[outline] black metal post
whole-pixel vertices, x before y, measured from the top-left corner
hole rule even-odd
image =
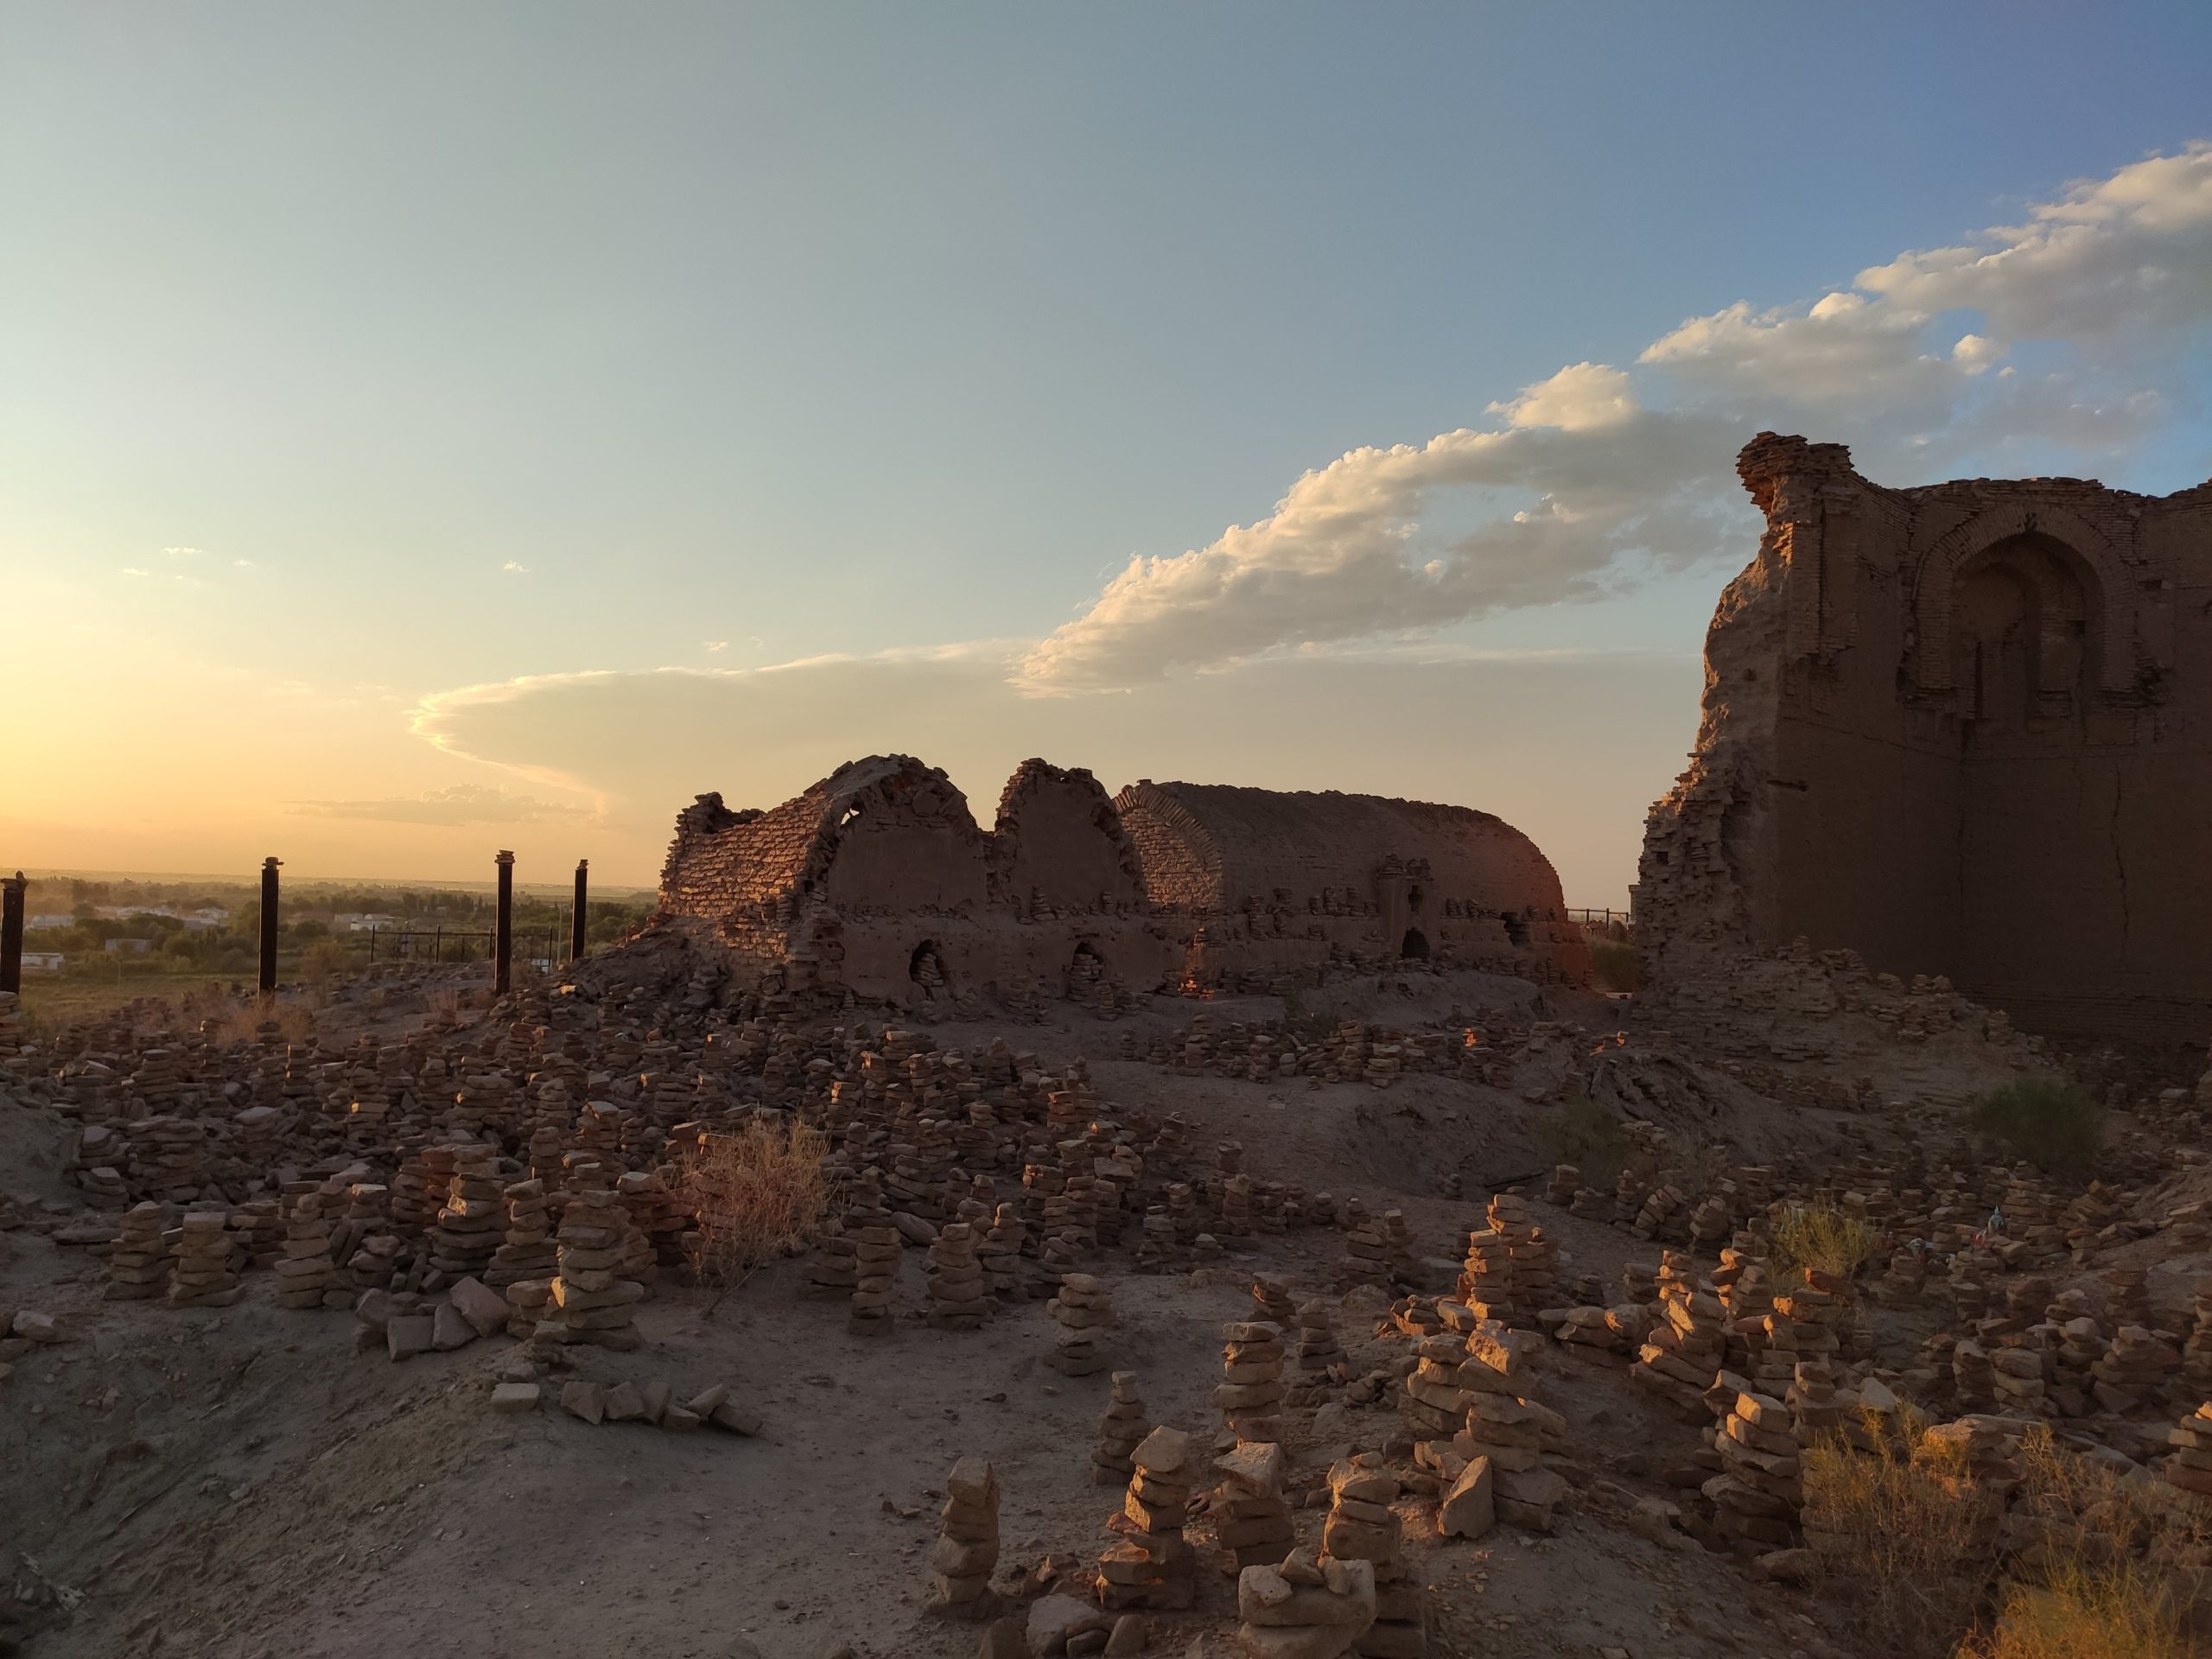
[[[22,963],[28,880],[21,870],[0,883],[0,993],[20,993]]]
[[[494,937],[494,995],[505,995],[511,985],[511,957],[512,941],[512,886],[515,855],[511,850],[500,850],[495,858],[498,870]]]
[[[261,875],[258,989],[264,995],[272,995],[276,986],[280,859],[271,856],[265,858]]]
[[[570,963],[579,960],[585,951],[588,883],[588,860],[579,860],[575,871],[571,924]]]

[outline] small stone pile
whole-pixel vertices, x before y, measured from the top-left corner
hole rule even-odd
[[[1565,1420],[1532,1398],[1539,1338],[1486,1321],[1466,1335],[1465,1357],[1457,1372],[1466,1402],[1465,1429],[1452,1440],[1452,1452],[1472,1464],[1486,1461],[1491,1468],[1495,1514],[1507,1522],[1541,1533],[1553,1530],[1557,1509],[1569,1495],[1566,1481],[1543,1462],[1544,1448],[1565,1437]]]
[[[2177,1449],[2164,1461],[2163,1472],[2168,1489],[2177,1503],[2200,1520],[2212,1519],[2212,1402],[2207,1402],[2167,1433],[2168,1442]]]
[[[826,1218],[815,1239],[800,1294],[810,1300],[849,1300],[859,1280],[854,1241],[842,1216],[833,1213]]]
[[[324,1213],[322,1194],[312,1191],[297,1198],[283,1226],[283,1257],[275,1267],[279,1278],[277,1305],[289,1310],[351,1306],[353,1299],[348,1287],[339,1285],[337,1267],[331,1255],[331,1226]]]
[[[2180,1367],[2181,1354],[2158,1334],[2140,1325],[2120,1325],[2106,1351],[2091,1367],[2095,1397],[2107,1411],[2125,1413],[2147,1403],[2164,1388],[2166,1378]]]
[[[1341,1220],[1346,1232],[1345,1257],[1339,1280],[1345,1289],[1367,1285],[1387,1287],[1392,1278],[1389,1243],[1383,1225],[1369,1214],[1362,1202],[1356,1198],[1344,1200]]]
[[[550,1312],[536,1327],[537,1339],[566,1344],[584,1344],[620,1350],[635,1349],[640,1341],[633,1327],[635,1304],[645,1297],[644,1286],[617,1274],[627,1235],[625,1215],[616,1193],[605,1186],[591,1186],[571,1193],[557,1235],[559,1274],[550,1281]]]
[[[481,1277],[484,1284],[502,1290],[523,1280],[545,1277],[557,1270],[558,1255],[543,1179],[536,1178],[508,1185],[502,1192],[507,1214],[504,1239]]]
[[[1111,1399],[1097,1426],[1098,1437],[1092,1453],[1092,1478],[1095,1484],[1124,1486],[1135,1472],[1132,1453],[1149,1432],[1135,1371],[1116,1371],[1111,1375]]]
[[[469,1146],[456,1149],[444,1203],[427,1238],[431,1266],[449,1277],[481,1276],[492,1262],[499,1246],[505,1223],[505,1207],[496,1167],[496,1153],[486,1147]]]
[[[1800,1452],[1789,1408],[1772,1396],[1736,1388],[1713,1440],[1725,1471],[1705,1482],[1701,1491],[1715,1506],[1718,1530],[1746,1554],[1764,1554],[1789,1546],[1802,1506]],[[1728,1382],[1716,1383],[1715,1393],[1726,1392]]]
[[[1376,1615],[1374,1624],[1353,1642],[1352,1653],[1376,1659],[1421,1659],[1426,1653],[1425,1618],[1418,1583],[1408,1578],[1399,1558],[1402,1527],[1391,1507],[1402,1492],[1399,1479],[1377,1452],[1363,1452],[1332,1465],[1327,1478],[1332,1503],[1324,1528],[1321,1560],[1370,1564],[1376,1582]]]
[[[1110,1302],[1103,1283],[1091,1275],[1069,1273],[1061,1278],[1058,1295],[1047,1304],[1047,1311],[1058,1327],[1054,1351],[1045,1357],[1045,1363],[1062,1375],[1071,1377],[1088,1376],[1105,1369],[1107,1362],[1100,1349],[1100,1334],[1114,1320]]]
[[[1196,1557],[1183,1535],[1192,1487],[1192,1446],[1188,1434],[1162,1426],[1154,1429],[1132,1455],[1135,1471],[1122,1510],[1109,1520],[1108,1528],[1124,1540],[1101,1554],[1097,1590],[1101,1604],[1109,1611],[1181,1611],[1192,1606],[1196,1592]]]
[[[1215,1472],[1221,1478],[1209,1506],[1218,1542],[1232,1554],[1238,1569],[1281,1562],[1295,1541],[1292,1506],[1285,1491],[1289,1458],[1280,1443],[1244,1442],[1215,1459]]]
[[[163,1241],[165,1211],[160,1205],[145,1201],[124,1212],[106,1261],[106,1280],[101,1294],[109,1300],[145,1300],[161,1294],[168,1285],[170,1271],[169,1255]]]
[[[947,1480],[948,1498],[941,1512],[941,1530],[931,1556],[931,1580],[928,1611],[963,1619],[981,1619],[995,1611],[996,1599],[988,1582],[1000,1557],[999,1487],[992,1464],[982,1459],[968,1457],[957,1461]]]
[[[187,1212],[182,1218],[181,1236],[174,1252],[175,1266],[166,1295],[169,1305],[182,1307],[221,1307],[234,1305],[242,1292],[239,1275],[231,1266],[233,1245],[227,1229],[227,1215],[222,1211],[200,1210]]]
[[[1700,1425],[1709,1422],[1711,1413],[1704,1400],[1726,1357],[1727,1327],[1725,1311],[1716,1295],[1696,1282],[1691,1257],[1671,1250],[1665,1253],[1657,1277],[1657,1293],[1663,1319],[1648,1332],[1630,1374],[1631,1380],[1658,1395],[1686,1422]]]
[[[1282,1437],[1281,1410],[1285,1395],[1281,1377],[1284,1354],[1280,1325],[1263,1322],[1232,1322],[1224,1325],[1224,1381],[1214,1391],[1214,1403],[1221,1410],[1228,1436],[1236,1442],[1279,1442]]]
[[[1337,1381],[1336,1369],[1344,1362],[1344,1351],[1335,1334],[1328,1304],[1316,1298],[1300,1306],[1295,1313],[1298,1336],[1291,1352],[1296,1376],[1286,1392],[1286,1403],[1313,1405],[1321,1403],[1333,1389]]]
[[[978,1261],[974,1227],[968,1222],[957,1220],[943,1226],[928,1249],[928,1325],[936,1329],[974,1330],[982,1324],[987,1307],[982,1270]]]
[[[1244,1568],[1238,1581],[1239,1639],[1244,1650],[1260,1659],[1341,1659],[1373,1626],[1378,1601],[1372,1563],[1319,1557],[1310,1546],[1292,1551],[1277,1567],[1260,1564]]]
[[[853,1233],[856,1278],[849,1306],[849,1329],[853,1334],[879,1334],[887,1330],[903,1245],[903,1237],[881,1201],[881,1186],[872,1172],[855,1184],[852,1201],[848,1206],[846,1226]]]

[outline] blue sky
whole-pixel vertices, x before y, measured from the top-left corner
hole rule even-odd
[[[1703,345],[1637,366],[1685,319],[1810,304],[1909,251],[1950,247],[2211,134],[2212,9],[2021,4],[1942,7],[655,6],[0,6],[0,574],[41,621],[34,663],[68,711],[17,757],[41,781],[0,823],[16,862],[200,868],[280,846],[346,874],[472,874],[493,842],[536,836],[650,874],[675,805],[709,786],[764,804],[868,749],[916,745],[988,805],[1015,729],[1118,785],[1171,753],[1192,776],[1462,798],[1514,817],[1554,850],[1577,902],[1618,902],[1644,804],[1667,785],[1694,727],[1695,652],[1718,587],[1751,550],[1740,499],[1688,501],[1656,553],[1624,531],[1600,552],[1474,549],[1456,598],[1381,594],[1357,561],[1317,588],[1283,564],[1177,567],[1132,624],[1099,602],[1133,556],[1168,560],[1264,519],[1300,476],[1352,451],[1515,422],[1496,410],[1569,365],[1618,365],[1639,411],[1694,414],[1718,468],[1759,423],[1851,441],[1885,482],[1989,470],[2064,470],[2164,492],[2211,473],[2202,308],[2126,340],[2008,337],[2005,363],[2104,422],[1993,406],[1994,380],[1799,396],[1766,372],[1721,379]],[[1022,661],[1026,690],[1123,696],[1122,712],[948,705],[942,734],[860,705],[770,767],[728,720],[814,721],[818,701],[730,671],[918,647]],[[1295,735],[1340,690],[1312,652],[1589,652],[1524,666],[1618,694],[1486,751],[1504,669],[1491,660],[1432,709],[1376,690],[1375,728],[1333,749]],[[1424,494],[1414,548],[1543,499],[1520,463]],[[1147,687],[1263,673],[1287,729],[1206,746],[1207,697]],[[1590,798],[1526,776],[1543,748],[1605,755],[1611,792]],[[257,721],[283,745],[283,780],[211,782]],[[686,670],[696,707],[625,725],[642,673]],[[149,780],[173,807],[118,835],[115,804]],[[1027,653],[1080,621],[1081,674]],[[576,699],[598,698],[603,753],[575,747]]]

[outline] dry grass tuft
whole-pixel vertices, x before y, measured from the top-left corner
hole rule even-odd
[[[819,1133],[794,1120],[786,1126],[756,1121],[737,1134],[704,1134],[679,1160],[679,1189],[697,1221],[691,1245],[692,1265],[700,1282],[723,1286],[734,1282],[768,1260],[797,1249],[813,1236],[828,1205],[829,1188],[822,1163],[827,1143]]]
[[[1969,1626],[1984,1575],[1978,1564],[1987,1554],[1997,1519],[1994,1501],[1967,1474],[1960,1446],[1928,1437],[1925,1420],[1902,1411],[1894,1423],[1869,1420],[1875,1450],[1870,1454],[1855,1449],[1840,1434],[1808,1446],[1802,1459],[1807,1530],[1821,1535],[1821,1554],[1830,1571],[1851,1577],[1853,1608],[1883,1651],[1899,1655],[1944,1653]]]
[[[1989,1633],[1971,1637],[1957,1649],[1957,1659],[2185,1659],[2196,1649],[2183,1636],[2180,1621],[2163,1580],[2126,1560],[2097,1567],[2071,1561],[2044,1585],[2015,1585],[2008,1590],[1999,1620]]]
[[[1787,1209],[1776,1221],[1771,1259],[1778,1275],[1784,1276],[1808,1267],[1848,1280],[1879,1249],[1884,1236],[1874,1225],[1826,1202]]]

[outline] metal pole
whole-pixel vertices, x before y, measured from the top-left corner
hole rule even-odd
[[[497,853],[497,892],[493,945],[495,995],[505,995],[510,989],[512,937],[512,886],[515,855],[510,849]]]
[[[20,993],[21,987],[22,958],[25,918],[25,899],[29,881],[21,870],[0,883],[0,993]]]
[[[265,858],[261,877],[258,990],[264,995],[273,994],[276,984],[280,859],[271,856]]]
[[[571,923],[570,960],[572,963],[585,953],[588,881],[588,860],[579,860],[575,871]]]

